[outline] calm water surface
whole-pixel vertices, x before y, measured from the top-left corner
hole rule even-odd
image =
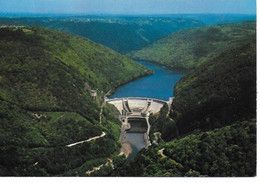
[[[174,71],[168,70],[166,69],[162,66],[157,65],[150,62],[142,61],[136,61],[139,63],[154,71],[153,75],[142,78],[136,80],[126,84],[118,88],[114,94],[109,97],[110,98],[134,97],[142,97],[155,98],[165,100],[169,100],[169,97],[173,97],[173,88],[174,86],[184,74]]]

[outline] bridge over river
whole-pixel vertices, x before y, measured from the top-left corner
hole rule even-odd
[[[122,122],[121,132],[120,139],[121,143],[125,142],[126,140],[125,134],[128,133],[144,133],[144,137],[145,147],[151,145],[149,138],[150,125],[149,122],[149,115],[152,113],[158,113],[163,106],[164,104],[168,104],[170,106],[171,103],[173,98],[169,98],[169,101],[167,101],[151,98],[133,97],[130,97],[126,98],[122,98],[106,99],[105,102],[113,105],[117,108],[120,113],[120,117],[119,117]]]

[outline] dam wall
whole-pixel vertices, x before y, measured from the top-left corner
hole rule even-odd
[[[120,113],[120,119],[122,122],[120,141],[122,142],[126,141],[124,139],[126,132],[126,131],[131,132],[137,132],[144,133],[144,139],[146,146],[146,147],[151,145],[150,139],[149,138],[149,134],[151,126],[150,127],[149,120],[149,115],[153,113],[158,113],[165,103],[169,105],[167,106],[171,106],[172,98],[169,99],[169,101],[165,101],[157,99],[151,98],[133,97],[129,97],[127,98],[123,98],[105,99],[105,102],[113,105],[117,108]],[[143,124],[144,120],[148,124],[146,125]],[[140,124],[138,124],[138,121],[140,121]]]
[[[130,97],[126,98],[122,98],[106,99],[106,102],[110,104],[113,104],[118,110],[122,116],[126,116],[134,115],[132,116],[138,115],[136,116],[143,114],[148,115],[152,113],[158,113],[163,106],[165,104],[166,104],[170,105],[172,98],[169,99],[169,101],[165,101],[157,99],[150,98],[134,97]]]

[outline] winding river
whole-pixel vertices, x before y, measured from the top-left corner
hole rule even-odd
[[[170,97],[173,97],[175,83],[176,84],[184,74],[176,71],[167,70],[166,68],[150,62],[144,61],[136,61],[139,63],[154,71],[154,74],[152,75],[141,78],[126,84],[118,88],[114,94],[109,97],[110,98],[137,97],[144,97],[161,99],[167,101],[168,101]],[[143,133],[126,133],[126,139],[131,145],[133,150],[131,154],[129,155],[128,160],[134,158],[139,151],[144,147],[145,147],[145,143],[143,137]]]

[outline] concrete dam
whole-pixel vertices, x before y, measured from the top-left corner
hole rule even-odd
[[[166,103],[169,107],[171,103],[173,98],[169,98],[169,101],[167,101],[151,98],[133,97],[129,97],[127,98],[122,98],[106,99],[106,103],[108,103],[114,105],[118,110],[120,114],[119,119],[120,119],[122,123],[121,130],[120,141],[123,142],[125,141],[125,134],[128,133],[144,133],[144,139],[146,146],[145,144],[146,147],[150,145],[151,145],[151,143],[149,139],[149,134],[151,126],[150,127],[149,120],[149,115],[153,113],[158,113],[165,103]]]

